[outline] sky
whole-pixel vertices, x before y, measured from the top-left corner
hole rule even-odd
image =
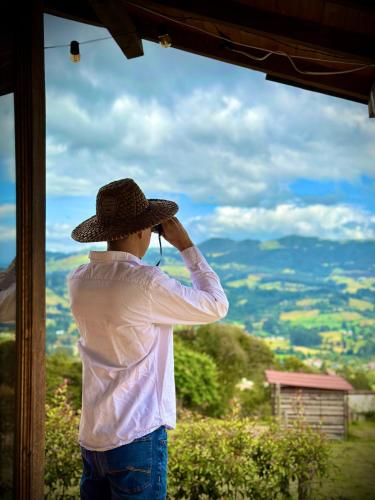
[[[293,234],[339,240],[375,238],[375,119],[368,119],[368,106],[264,80],[265,74],[143,41],[144,56],[128,61],[112,38],[80,45],[81,61],[75,64],[70,61],[69,46],[71,40],[85,41],[108,36],[108,30],[45,15],[45,46],[69,45],[45,50],[47,136],[47,250],[68,252],[82,250],[88,246],[73,241],[69,235],[76,225],[95,214],[96,193],[101,186],[114,180],[130,177],[137,182],[148,198],[162,198],[176,201],[180,207],[177,215],[197,244],[211,237],[266,240]],[[0,137],[0,263],[15,254],[15,205],[13,105],[12,95],[0,97],[0,114],[2,133]]]

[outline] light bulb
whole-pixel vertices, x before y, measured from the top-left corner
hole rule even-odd
[[[80,61],[79,45],[78,41],[71,41],[70,46],[70,58],[72,62],[76,63]]]
[[[164,48],[168,48],[172,46],[172,40],[169,34],[166,34],[158,36],[159,42],[160,45]]]

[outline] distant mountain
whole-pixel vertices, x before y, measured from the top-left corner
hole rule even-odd
[[[279,239],[265,241],[249,240],[237,241],[221,238],[214,238],[201,243],[199,247],[222,281],[230,303],[229,313],[225,320],[241,324],[250,332],[265,339],[279,356],[293,354],[316,363],[367,363],[375,359],[375,241],[334,241],[290,235]],[[67,254],[47,252],[47,341],[49,350],[61,345],[73,345],[77,331],[70,315],[66,285],[66,275],[72,269],[88,261],[88,251]],[[164,248],[161,268],[171,276],[189,285],[189,274],[178,252],[172,248]],[[159,260],[159,250],[151,247],[143,260],[152,266]]]

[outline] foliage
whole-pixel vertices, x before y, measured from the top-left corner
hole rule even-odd
[[[177,399],[184,407],[199,411],[208,415],[217,415],[221,413],[221,403],[219,391],[219,375],[215,362],[207,355],[202,353],[194,352],[183,344],[181,340],[177,337],[174,343],[175,378]]]
[[[314,370],[294,355],[289,355],[282,358],[278,360],[277,367],[278,370],[308,373],[312,373]]]
[[[64,352],[58,351],[53,354],[46,357],[46,397],[47,401],[52,402],[54,395],[54,390],[67,380],[67,392],[68,398],[74,408],[77,410],[81,407],[82,389],[82,365],[80,359],[70,356]]]
[[[168,431],[168,494],[171,499],[222,498],[233,498],[270,499],[290,498],[289,489],[292,481],[297,481],[301,489],[310,495],[316,481],[327,473],[329,450],[326,440],[319,434],[300,422],[288,429],[274,423],[267,426],[257,424],[248,419],[231,418],[226,420],[204,418],[191,422],[179,423],[175,430]],[[52,404],[46,404],[46,448],[45,493],[47,499],[79,498],[79,483],[82,467],[77,436],[79,420],[79,412],[75,413],[68,401],[67,392],[67,380],[55,390]]]
[[[69,497],[71,496],[77,498],[77,486],[82,472],[81,460],[78,442],[78,432],[80,412],[75,412],[68,400],[68,384],[66,379],[54,392],[50,403],[46,403],[45,456],[45,491],[46,497],[56,499]]]
[[[357,390],[372,390],[372,385],[367,373],[362,370],[356,370],[348,366],[343,366],[338,370],[338,374],[342,376]]]
[[[319,334],[319,330],[315,328],[307,329],[302,326],[298,326],[300,327],[291,329],[290,334],[290,340],[293,345],[306,346],[319,346],[322,340]]]
[[[235,386],[243,376],[252,380],[263,380],[265,368],[270,366],[274,361],[274,356],[272,352],[263,341],[252,336],[238,326],[222,323],[214,323],[187,330],[182,330],[177,334],[185,343],[190,348],[198,352],[208,354],[215,362],[219,371],[220,383],[220,390],[223,402],[223,405],[227,405],[229,401],[233,396],[235,392]]]
[[[243,390],[238,393],[238,397],[241,409],[240,412],[241,416],[246,417],[250,416],[255,417],[267,418],[271,416],[272,411],[271,402],[270,386],[265,386],[264,383],[256,382],[252,388]]]
[[[328,444],[323,436],[300,423],[288,430],[275,424],[266,427],[262,427],[248,419],[219,420],[207,419],[199,422],[181,424],[174,430],[169,432],[170,445],[169,454],[168,491],[171,499],[221,499],[232,498],[271,499],[291,498],[289,491],[292,481],[297,481],[300,489],[310,495],[315,481],[327,474],[329,455]]]

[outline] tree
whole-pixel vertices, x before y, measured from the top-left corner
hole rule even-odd
[[[275,362],[274,354],[266,344],[261,340],[249,334],[240,327],[223,323],[214,323],[207,325],[203,325],[194,330],[194,334],[191,333],[191,328],[186,338],[186,345],[197,352],[204,353],[210,356],[215,362],[219,371],[220,381],[220,388],[223,400],[228,402],[233,396],[235,389],[235,385],[244,377],[254,380],[263,380],[264,376],[264,370],[270,366]],[[185,342],[183,330],[178,334]]]
[[[196,352],[186,347],[180,339],[176,338],[174,345],[174,357],[175,373],[176,393],[178,401],[185,407],[193,410],[197,410],[202,413],[207,415],[216,416],[220,415],[223,411],[219,388],[219,373],[215,363],[208,355]]]
[[[297,372],[312,373],[315,371],[314,370],[305,364],[297,357],[293,355],[288,355],[290,356],[286,356],[280,360],[278,360],[278,365],[277,367],[279,370]]]

